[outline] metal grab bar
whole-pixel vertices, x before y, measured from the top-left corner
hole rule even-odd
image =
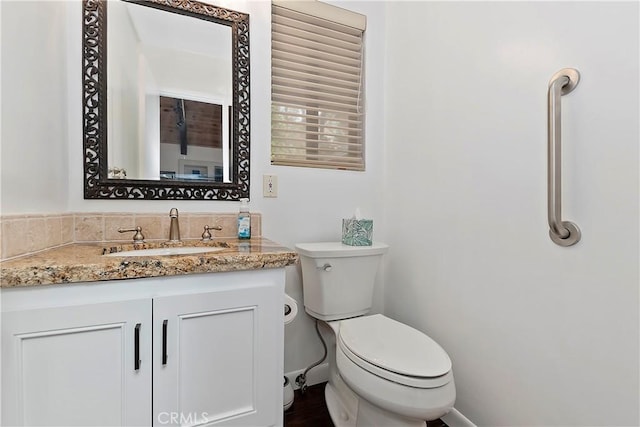
[[[572,222],[561,220],[561,102],[561,96],[570,93],[577,86],[580,76],[577,70],[570,68],[565,68],[554,74],[549,82],[548,95],[548,214],[549,234],[552,241],[561,246],[570,246],[575,244],[581,239],[581,232],[577,225]]]

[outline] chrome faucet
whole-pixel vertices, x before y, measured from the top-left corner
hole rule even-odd
[[[169,237],[169,241],[177,242],[181,240],[180,237],[180,233],[178,217],[178,210],[175,208],[171,208],[169,215],[171,219]]]

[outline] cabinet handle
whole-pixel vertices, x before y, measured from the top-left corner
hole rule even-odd
[[[167,326],[168,320],[165,319],[163,322],[162,337],[162,365],[166,365],[167,361]]]
[[[140,366],[140,331],[141,324],[139,323],[135,325],[134,332],[134,368],[135,370],[139,370]]]

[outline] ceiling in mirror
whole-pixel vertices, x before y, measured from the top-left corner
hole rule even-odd
[[[141,2],[84,0],[83,47],[85,186],[85,198],[235,200],[249,196],[249,15],[194,1],[153,0]]]

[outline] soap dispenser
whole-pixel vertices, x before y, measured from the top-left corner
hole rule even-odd
[[[245,198],[242,198],[238,216],[238,220],[237,224],[238,226],[238,239],[251,239],[251,219],[249,211],[248,203],[249,199]]]

